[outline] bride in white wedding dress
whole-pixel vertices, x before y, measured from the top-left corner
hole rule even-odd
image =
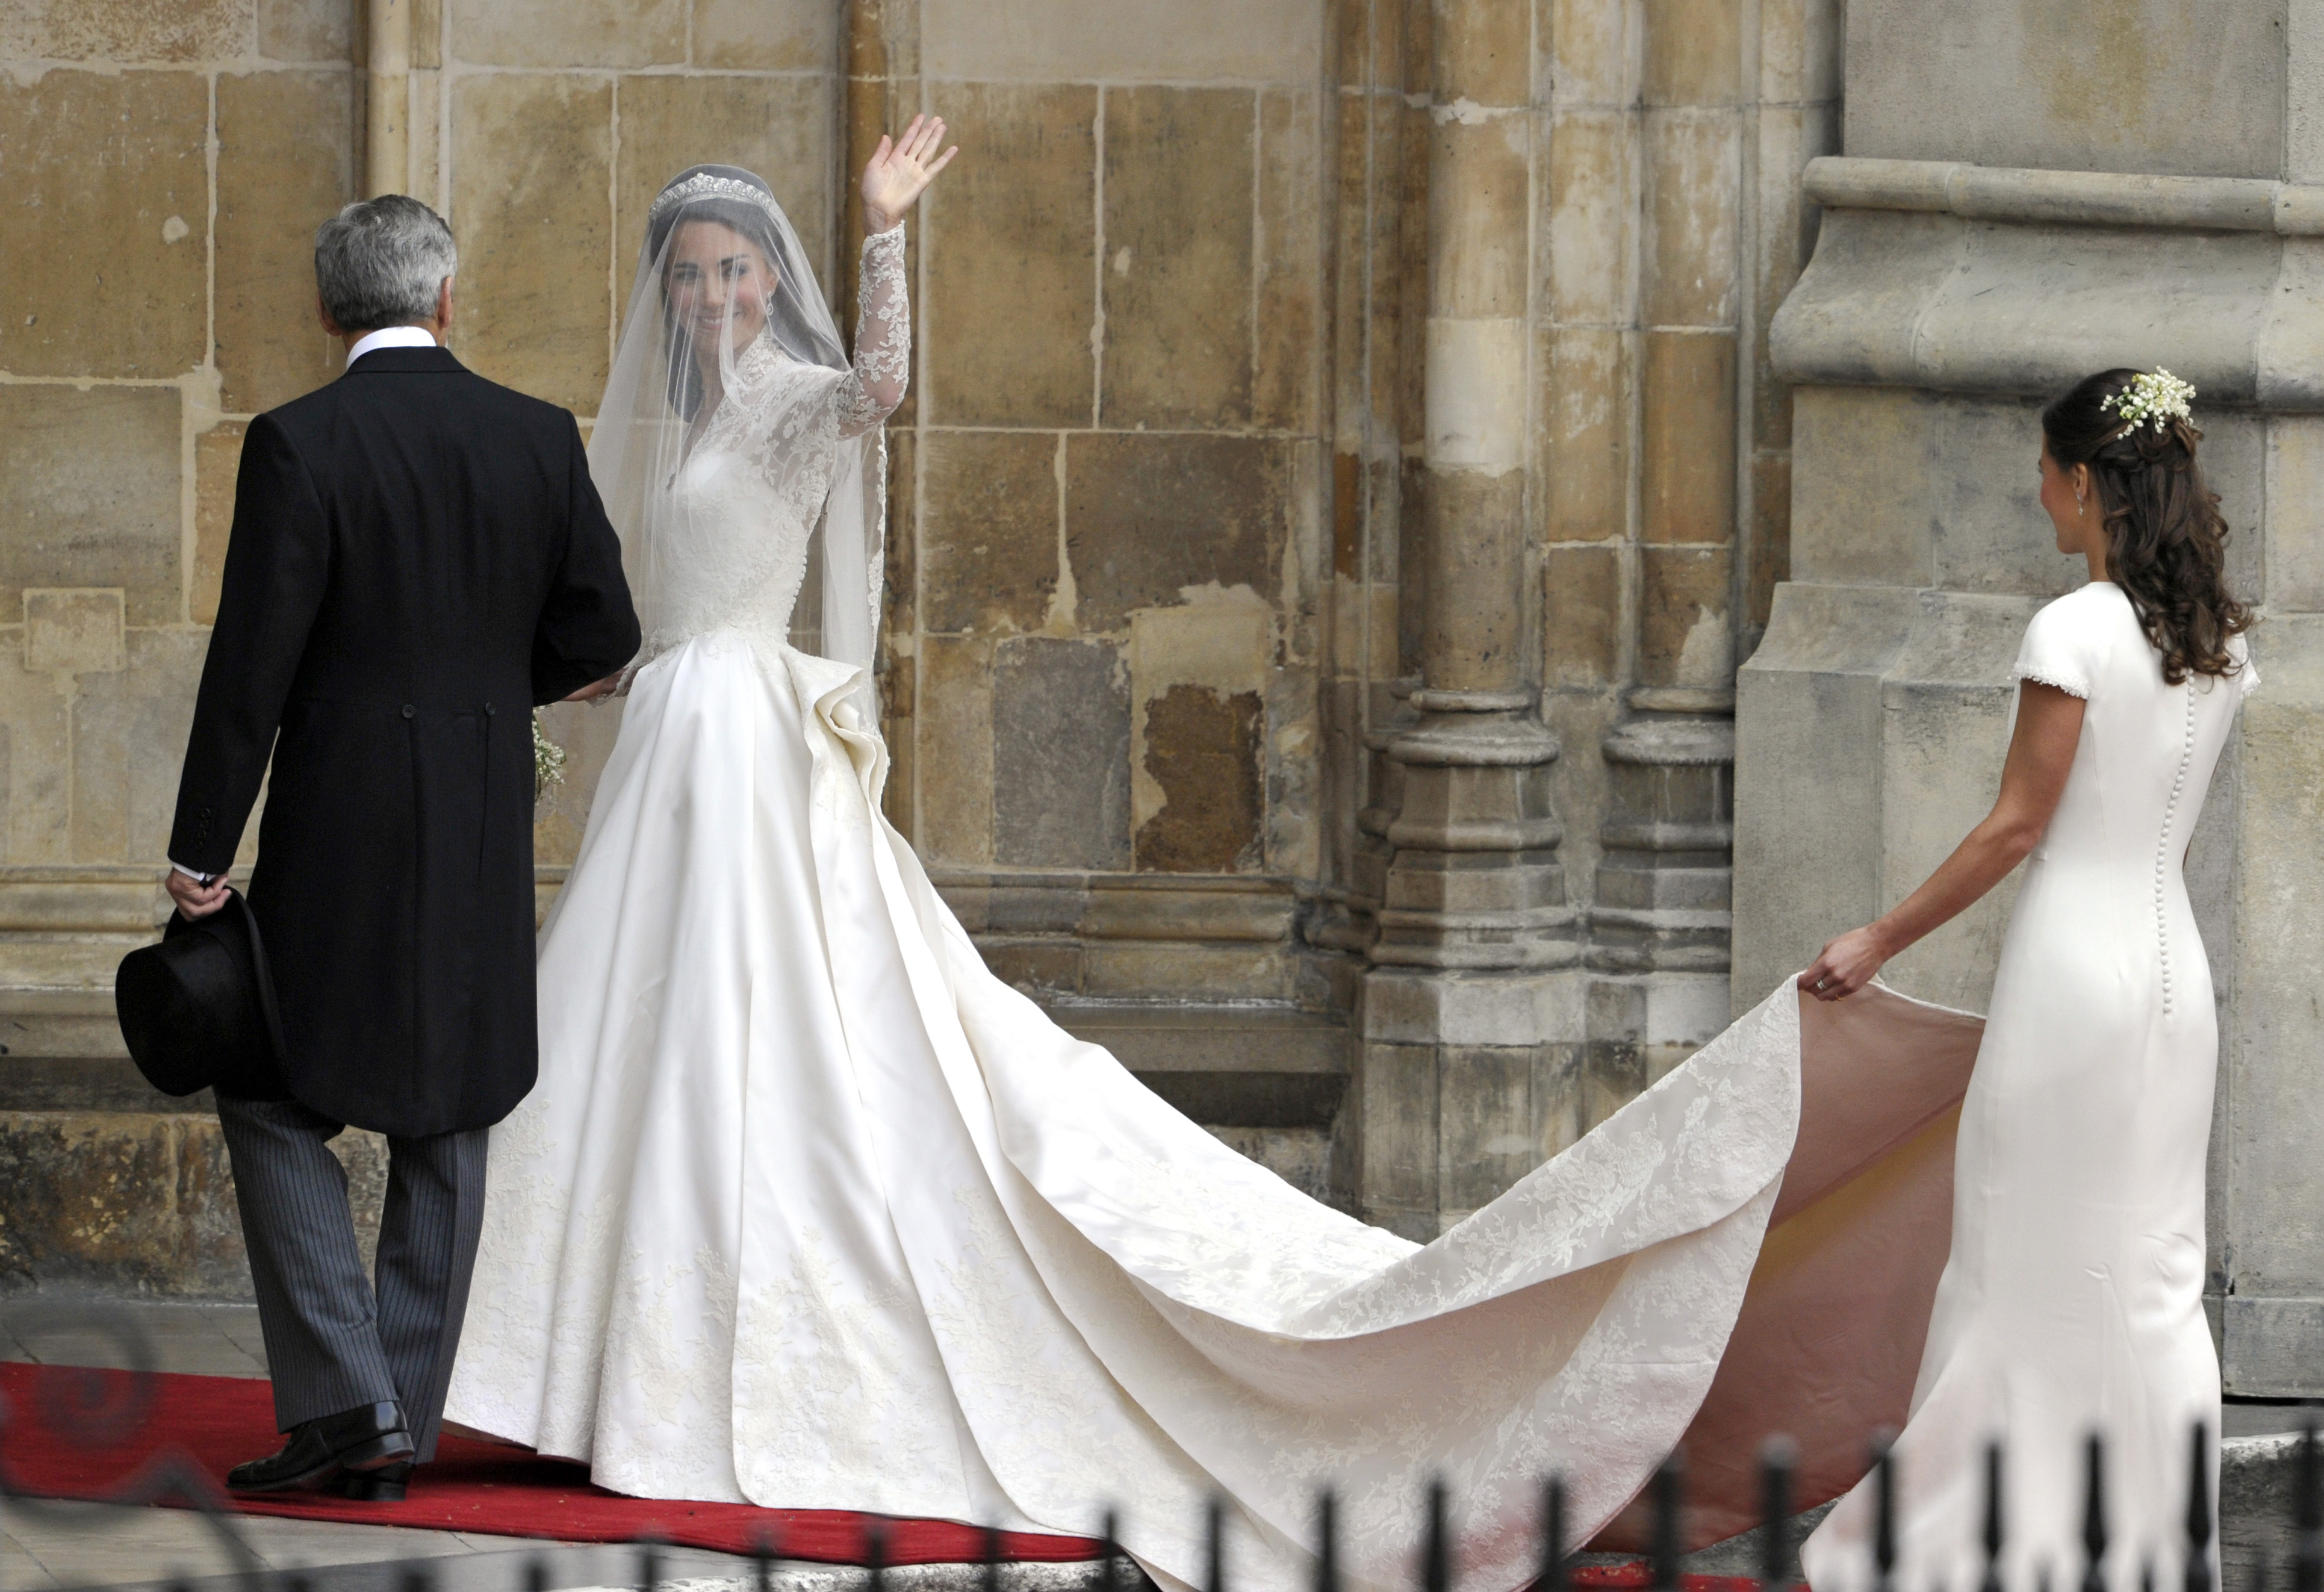
[[[938,169],[942,125],[916,124],[866,171],[861,329],[850,362],[791,229],[762,180],[730,167],[683,172],[656,199],[590,462],[624,542],[648,636],[579,854],[540,945],[540,1082],[492,1138],[488,1214],[448,1412],[461,1424],[590,1465],[598,1483],[632,1495],[948,1518],[1081,1533],[1119,1504],[1127,1549],[1166,1583],[1201,1578],[1203,1505],[1228,1501],[1237,1581],[1274,1592],[1301,1586],[1316,1486],[1339,1489],[1343,1570],[1359,1587],[1403,1584],[1423,1486],[1441,1475],[1458,1500],[1463,1581],[1496,1592],[1531,1579],[1541,1480],[1563,1472],[1581,1535],[1607,1524],[1688,1431],[1711,1434],[1694,1472],[1698,1539],[1750,1523],[1749,1442],[1776,1424],[1808,1430],[1805,1492],[1829,1497],[1855,1478],[1863,1432],[1900,1416],[1945,1238],[1952,1118],[1979,1025],[1877,990],[1834,1008],[1783,991],[1594,1132],[1441,1239],[1421,1247],[1319,1205],[1215,1141],[990,973],[879,804],[888,763],[868,699],[880,567],[881,421],[900,399],[910,359],[901,216]],[[818,651],[793,644],[793,609],[821,532]],[[1844,1385],[1796,1396],[1836,1363]]]

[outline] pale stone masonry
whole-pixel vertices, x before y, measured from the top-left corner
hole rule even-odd
[[[137,1083],[108,1020],[111,967],[157,921],[156,873],[250,416],[333,376],[337,352],[311,319],[312,226],[394,161],[458,236],[460,356],[591,419],[654,189],[695,161],[746,164],[772,181],[851,322],[857,169],[883,128],[937,111],[964,147],[912,227],[918,367],[893,423],[882,702],[894,764],[886,802],[995,967],[1230,1141],[1364,1217],[1425,1236],[1475,1208],[1655,1078],[1821,942],[1908,889],[1987,800],[2015,626],[2069,576],[2031,504],[2031,420],[2039,393],[2106,359],[2160,360],[2199,382],[2245,588],[2265,597],[2268,677],[2195,859],[2228,1019],[2215,1273],[2239,1386],[2306,1389],[2292,1346],[2324,1340],[2324,1249],[2300,1078],[2313,1042],[2315,747],[2298,625],[2313,601],[2324,338],[2310,336],[2317,48],[2305,10],[2266,0],[2217,25],[2190,0],[2065,25],[2037,0],[413,0],[406,59],[369,61],[362,0],[53,0],[0,12],[0,1286],[94,1282],[198,1295],[240,1281],[214,1128]],[[576,847],[619,708],[550,711],[574,763],[536,829],[544,903]],[[1897,967],[1908,989],[1979,1002],[2006,902],[1994,902]]]

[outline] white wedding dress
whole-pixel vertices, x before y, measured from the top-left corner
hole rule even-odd
[[[1317,1486],[1339,1488],[1344,1566],[1356,1587],[1405,1585],[1423,1487],[1442,1475],[1457,1499],[1464,1585],[1497,1592],[1531,1579],[1541,1479],[1563,1470],[1582,1533],[1611,1521],[1704,1411],[1738,1442],[1764,1430],[1752,1400],[1780,1399],[1829,1354],[1854,1355],[1845,1320],[1803,1342],[1796,1313],[1856,1290],[1866,1341],[1849,1394],[1825,1401],[1842,1487],[1873,1415],[1900,1411],[1943,1242],[1951,1124],[1977,1023],[1878,992],[1827,1016],[1831,1111],[1803,1110],[1802,1005],[1788,987],[1569,1150],[1425,1248],[1317,1204],[1210,1136],[991,974],[880,807],[888,754],[858,708],[862,671],[796,651],[785,635],[807,553],[816,494],[843,433],[879,423],[864,375],[902,357],[901,237],[866,245],[867,323],[853,374],[799,364],[760,343],[668,491],[688,504],[696,540],[666,572],[660,651],[637,670],[579,854],[540,942],[540,1082],[492,1138],[487,1219],[447,1411],[455,1421],[591,1466],[595,1481],[627,1494],[947,1518],[1084,1534],[1118,1505],[1126,1546],[1166,1581],[1200,1581],[1205,1502],[1229,1501],[1235,1582],[1268,1592],[1301,1587]],[[1768,1351],[1724,1394],[1714,1387],[1773,1217],[1852,1199],[1858,1214],[1794,1243],[1769,1278]],[[1726,1515],[1709,1511],[1698,1537],[1749,1523],[1748,1442]]]

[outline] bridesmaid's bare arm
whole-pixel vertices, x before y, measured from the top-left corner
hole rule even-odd
[[[1831,940],[1801,978],[1802,988],[1823,1000],[1840,1000],[1868,984],[1884,963],[1978,901],[2032,852],[2049,827],[2072,765],[2084,715],[2085,700],[2050,685],[2029,680],[2022,682],[2015,729],[2004,767],[1999,794],[1991,810],[1921,886],[1884,917]]]

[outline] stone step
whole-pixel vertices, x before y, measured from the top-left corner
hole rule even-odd
[[[1057,1003],[1047,1008],[1052,1018],[1074,1036],[1105,1047],[1147,1086],[1194,1120],[1216,1127],[1320,1131],[1331,1128],[1344,1094],[1350,1069],[1350,1028],[1344,1016],[1278,1006]]]

